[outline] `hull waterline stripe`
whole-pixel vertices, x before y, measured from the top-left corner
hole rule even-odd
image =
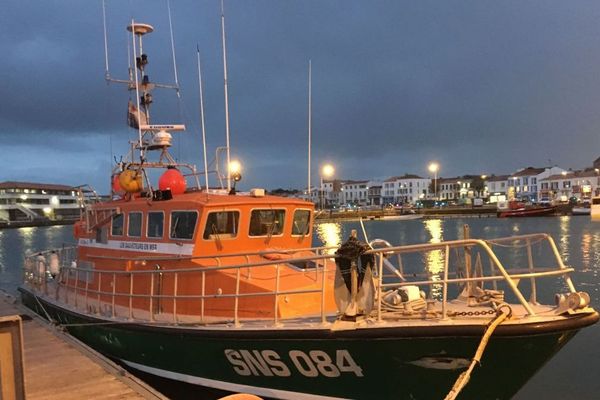
[[[307,400],[345,400],[345,398],[327,396],[323,396],[298,392],[282,390],[231,383],[184,374],[160,369],[120,359],[124,363],[141,371],[162,377],[170,379],[198,385],[208,387],[214,388],[237,393],[251,393],[259,396],[284,399]]]
[[[159,243],[136,241],[126,241],[110,240],[106,243],[99,243],[92,239],[88,239],[80,238],[77,244],[81,247],[88,247],[124,251],[164,254],[181,255],[193,255],[194,244]]]

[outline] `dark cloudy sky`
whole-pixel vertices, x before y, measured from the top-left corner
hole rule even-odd
[[[351,1],[227,0],[226,7],[232,154],[244,163],[244,187],[302,187],[306,185],[307,118],[307,70],[309,58],[313,64],[313,179],[318,180],[318,166],[327,161],[336,165],[336,177],[362,179],[410,173],[426,176],[428,161],[438,160],[442,175],[509,173],[520,167],[554,164],[573,169],[590,165],[600,152],[600,3],[591,1]],[[105,85],[101,1],[53,1],[3,0],[0,15],[0,133],[2,140],[0,180],[23,180],[73,184],[90,183],[105,193],[113,155],[123,153],[136,132],[124,125],[128,94],[121,85]],[[195,47],[199,46],[203,64],[207,129],[211,159],[216,146],[224,145],[223,79],[220,40],[220,5],[218,0],[171,1],[182,102],[170,91],[156,91],[152,114],[156,123],[184,122],[190,129],[174,141],[173,155],[202,165]],[[153,81],[173,82],[166,1],[107,1],[111,74],[116,77],[126,77],[127,38],[125,27],[131,19],[152,24],[157,30],[144,41],[150,58],[149,75]]]

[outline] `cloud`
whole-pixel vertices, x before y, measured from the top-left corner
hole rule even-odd
[[[599,24],[600,5],[575,3],[519,2],[485,3],[470,2],[334,1],[279,2],[267,1],[226,1],[232,151],[248,165],[247,185],[301,187],[306,184],[307,120],[307,63],[313,61],[313,171],[325,160],[334,161],[341,178],[364,178],[408,173],[427,174],[423,167],[431,159],[439,160],[447,174],[506,173],[524,165],[544,165],[550,162],[573,168],[589,165],[598,155],[600,84],[596,71],[600,63]],[[120,85],[105,85],[101,2],[8,0],[0,17],[0,45],[6,58],[0,65],[3,86],[0,98],[0,135],[12,146],[25,146],[24,158],[50,151],[61,155],[69,151],[104,152],[110,136],[125,152],[127,139],[136,135],[124,125],[127,99],[136,97]],[[155,122],[185,122],[191,130],[177,139],[173,151],[178,158],[201,162],[199,127],[196,50],[199,46],[203,62],[207,132],[212,160],[215,147],[224,145],[224,104],[219,1],[172,1],[179,78],[183,92],[183,102],[170,91],[156,91],[152,114]],[[134,15],[136,20],[153,24],[157,31],[146,38],[144,51],[150,55],[149,75],[155,81],[171,83],[174,79],[165,2],[107,1],[110,74],[120,78],[127,76],[127,46],[130,38],[124,28]],[[11,169],[14,179],[19,179],[19,172]]]

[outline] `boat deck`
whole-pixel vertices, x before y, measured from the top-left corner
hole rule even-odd
[[[81,344],[71,337],[47,326],[28,310],[12,302],[12,298],[0,293],[0,316],[20,315],[23,320],[23,335],[25,388],[27,399],[80,399],[84,398],[97,399],[166,399],[166,397],[146,385],[109,360]]]

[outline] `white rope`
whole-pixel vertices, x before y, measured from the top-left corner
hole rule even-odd
[[[476,365],[480,364],[480,360],[492,334],[501,323],[512,314],[512,312],[509,306],[505,304],[498,308],[498,315],[491,322],[488,326],[482,338],[474,356],[467,370],[460,374],[457,380],[448,394],[445,398],[445,400],[455,400],[456,398],[469,381],[471,373]],[[507,312],[502,311],[507,308]]]

